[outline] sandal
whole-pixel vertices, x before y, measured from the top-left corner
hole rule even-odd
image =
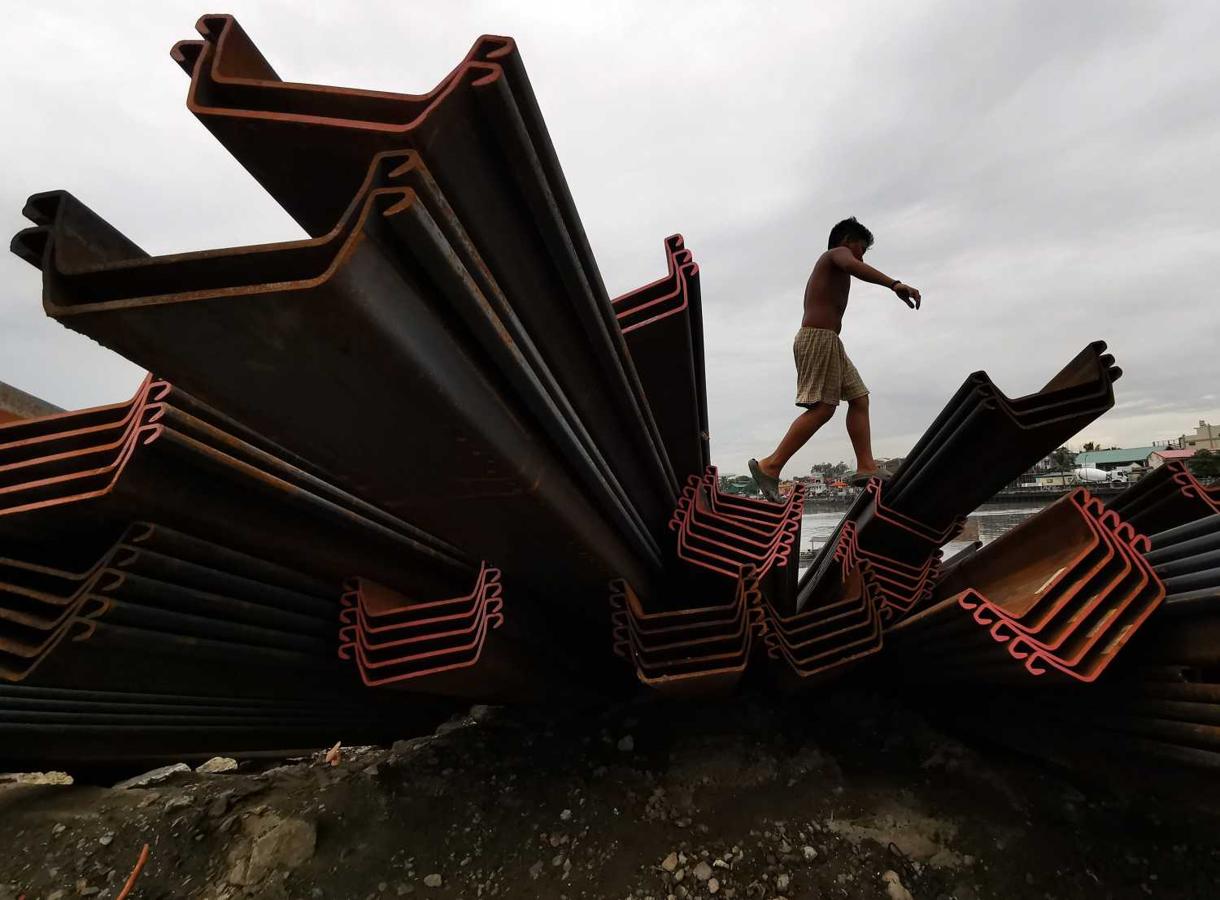
[[[756,459],[749,459],[748,464],[749,471],[760,491],[767,500],[774,503],[781,503],[782,499],[778,489],[780,480],[776,477],[767,475],[761,469]]]

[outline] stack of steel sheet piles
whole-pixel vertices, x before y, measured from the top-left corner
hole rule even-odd
[[[1124,490],[1106,505],[1143,533],[1151,534],[1173,528],[1220,512],[1220,486],[1205,486],[1199,482],[1182,461],[1171,461],[1154,469]]]
[[[888,630],[887,639],[904,666],[904,677],[926,681],[956,682],[1025,681],[1031,676],[1087,682],[1097,679],[1161,604],[1166,587],[1143,555],[1148,541],[1083,489],[1077,489],[962,562],[939,583],[931,604]]]
[[[0,426],[0,533],[7,547],[37,554],[42,546],[54,558],[76,538],[86,542],[101,531],[115,533],[132,520],[146,520],[221,541],[226,545],[329,580],[336,586],[350,571],[365,571],[389,582],[407,581],[423,591],[449,590],[469,578],[477,565],[461,551],[384,512],[275,454],[273,445],[252,443],[226,428],[225,418],[166,382],[147,378],[130,402]]]
[[[9,556],[0,562],[0,766],[138,761],[175,756],[309,747],[335,740],[377,739],[430,726],[446,707],[436,703],[388,703],[364,690],[335,661],[334,590],[331,582],[203,538],[145,522],[133,522],[86,561],[86,543],[78,534],[71,547],[81,561],[69,569]]]
[[[649,612],[629,584],[621,580],[612,584],[613,651],[631,663],[639,680],[652,689],[674,696],[710,695],[728,690],[740,683],[753,654],[756,639],[764,632],[759,581],[750,568],[733,580],[711,576],[685,575],[668,596],[675,609]]]
[[[311,235],[305,240],[153,257],[66,191],[31,195],[23,213],[34,223],[12,239],[12,251],[41,270],[45,313],[169,380],[148,379],[128,403],[14,423],[0,435],[0,530],[6,562],[1,672],[31,689],[74,690],[131,646],[175,658],[156,696],[207,696],[204,661],[237,660],[221,675],[232,698],[269,700],[239,687],[262,647],[258,685],[281,684],[285,704],[296,703],[295,690],[325,693],[325,679],[402,707],[406,693],[496,699],[528,699],[622,673],[605,652],[605,588],[612,578],[630,582],[636,609],[675,609],[671,521],[683,476],[702,474],[709,460],[699,271],[678,235],[666,240],[668,277],[612,304],[605,289],[515,45],[511,38],[481,37],[458,67],[423,96],[282,82],[232,16],[205,16],[196,24],[202,39],[180,42],[171,53],[190,78],[186,106]],[[144,571],[151,551],[130,549],[166,533],[306,578],[313,590],[293,600],[278,581],[253,592],[278,598],[270,609],[230,585],[242,575],[213,560],[167,556],[170,574]],[[747,622],[743,660],[757,631],[762,583],[738,573],[699,602],[716,605],[727,592]],[[90,690],[128,692],[137,707],[149,691],[138,666],[130,677],[88,683]],[[758,531],[743,526],[728,557],[735,571],[754,565]],[[715,525],[700,513],[679,540],[715,550]],[[775,527],[762,575],[790,550],[791,530]]]
[[[1113,383],[1122,375],[1100,340],[1086,347],[1039,392],[1011,399],[1001,392],[983,371],[971,375],[917,443],[885,488],[890,508],[917,520],[932,531],[949,529],[956,518],[968,514],[1114,405]]]
[[[1158,705],[1155,727],[1106,705],[1128,737],[1202,753],[1216,728],[1217,489],[1201,485],[1182,464],[1167,464],[1105,507],[1081,489],[999,540],[942,562],[941,549],[974,509],[1110,407],[1119,370],[1101,342],[1090,344],[1039,392],[1010,399],[981,371],[970,376],[889,480],[869,481],[803,578],[796,578],[803,489],[777,504],[722,493],[710,457],[699,269],[679,234],[665,239],[665,276],[612,301],[604,286],[514,41],[486,36],[428,93],[413,95],[283,82],[232,16],[210,15],[171,53],[190,79],[186,106],[309,234],[307,240],[152,257],[68,192],[33,194],[11,249],[40,270],[46,314],[154,372],[126,403],[0,424],[0,761],[102,762],[307,747],[342,739],[393,737],[428,725],[460,698],[518,702],[628,685],[618,654],[649,689],[682,696],[730,690],[760,661],[783,688],[820,684],[888,647],[908,682],[1092,683],[1132,643],[1122,684]],[[1144,672],[1169,670],[1196,682],[1167,700]]]
[[[957,699],[972,711],[956,708],[954,719],[965,727],[985,730],[989,736],[1036,755],[1049,756],[1069,764],[1088,764],[1102,753],[1152,757],[1190,766],[1220,768],[1220,515],[1215,514],[1151,536],[1151,549],[1143,555],[1166,587],[1165,602],[1137,632],[1128,636],[1129,645],[1107,675],[1095,684],[1009,692],[1004,698],[965,696]]]
[[[917,609],[927,607],[941,578],[940,547],[960,531],[967,514],[1113,404],[1113,382],[1121,375],[1100,341],[1086,347],[1038,393],[1014,399],[1003,394],[983,371],[971,375],[915,446],[891,480],[872,479],[802,578],[787,617],[820,638],[819,655],[793,670],[801,677],[823,680],[883,648],[883,632]],[[784,634],[785,618],[777,615],[771,625],[776,636]],[[955,571],[971,561],[955,560]]]
[[[746,670],[757,637],[764,633],[764,610],[791,592],[796,580],[796,553],[804,501],[803,489],[797,487],[781,505],[720,493],[716,468],[709,466],[702,476],[691,475],[669,524],[675,533],[674,552],[664,590],[651,602],[642,600],[628,580],[617,581],[611,588],[615,652],[632,662],[639,680],[653,688],[685,694],[720,691],[739,680]]]
[[[583,681],[571,655],[562,650],[562,634],[557,634],[529,607],[520,605],[506,620],[500,571],[483,565],[471,588],[462,595],[439,600],[419,600],[364,578],[350,578],[340,604],[339,657],[352,661],[367,687],[496,701],[516,701],[565,696]]]
[[[616,316],[650,405],[656,417],[670,461],[679,477],[699,474],[710,465],[710,460],[699,271],[680,234],[665,239],[668,274],[663,278],[613,300]]]

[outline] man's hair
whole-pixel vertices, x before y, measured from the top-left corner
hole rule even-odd
[[[875,242],[872,233],[853,216],[839,222],[831,229],[828,242],[828,249],[833,249],[843,244],[844,241],[855,240],[861,240],[865,242],[865,250]]]

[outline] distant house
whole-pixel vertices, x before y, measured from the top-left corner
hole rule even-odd
[[[1178,442],[1182,448],[1192,450],[1206,449],[1212,451],[1220,450],[1220,426],[1211,425],[1200,419],[1194,435],[1182,435]]]
[[[1071,472],[1040,472],[1035,474],[1033,483],[1039,486],[1067,486],[1075,483],[1076,479],[1075,475]]]
[[[1127,468],[1133,465],[1145,465],[1149,455],[1153,453],[1155,448],[1151,446],[1126,449],[1119,449],[1081,452],[1076,454],[1075,463],[1076,468],[1093,468],[1105,471],[1111,471],[1121,468]]]
[[[1193,448],[1189,449],[1159,449],[1151,452],[1146,463],[1150,468],[1155,469],[1167,462],[1174,460],[1187,460],[1195,455],[1196,449]]]

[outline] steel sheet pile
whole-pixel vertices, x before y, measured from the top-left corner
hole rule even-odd
[[[127,403],[0,424],[0,766],[80,766],[316,747],[339,741],[391,739],[429,728],[464,701],[557,702],[646,688],[680,696],[726,692],[748,680],[785,691],[820,685],[867,661],[901,666],[904,681],[1011,685],[1038,697],[1049,680],[1077,689],[1116,668],[1125,680],[1088,685],[1090,696],[1112,696],[1115,725],[1148,742],[1124,696],[1157,697],[1172,669],[1175,708],[1220,702],[1198,671],[1213,669],[1217,564],[1216,494],[1168,464],[1106,508],[1081,489],[1002,539],[943,562],[940,552],[973,510],[1112,406],[1118,370],[1101,342],[1089,345],[1039,392],[1010,399],[982,372],[969,376],[891,480],[870,482],[803,577],[796,574],[804,493],[799,486],[780,505],[725,493],[710,456],[699,267],[679,235],[664,240],[664,277],[616,299],[608,297],[514,41],[487,36],[430,92],[409,95],[283,82],[231,16],[205,16],[172,54],[189,78],[187,107],[310,236],[307,240],[152,257],[68,192],[33,194],[11,249],[41,271],[45,314],[153,372]],[[1157,736],[1197,762],[1200,744]]]

